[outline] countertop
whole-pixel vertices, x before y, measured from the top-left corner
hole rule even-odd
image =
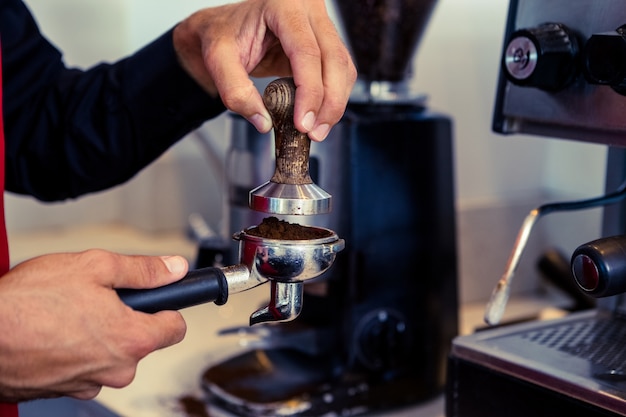
[[[95,400],[116,415],[127,417],[165,417],[184,416],[179,410],[178,399],[184,395],[201,395],[198,381],[203,370],[209,365],[248,349],[254,338],[235,333],[229,336],[218,335],[219,331],[226,328],[245,327],[250,313],[268,300],[268,287],[264,285],[246,292],[234,294],[226,305],[220,306],[212,304],[193,307],[182,311],[188,327],[185,339],[175,346],[155,352],[140,362],[134,381],[123,389],[104,388]],[[146,235],[124,226],[108,225],[76,228],[69,230],[55,230],[26,234],[9,235],[12,259],[16,262],[47,252],[58,251],[75,251],[95,247],[126,253],[137,253],[161,255],[178,253],[192,259],[195,255],[195,244],[181,234]],[[564,314],[561,310],[552,307],[554,300],[535,297],[515,297],[510,301],[503,322],[531,318],[555,317]],[[387,412],[375,416],[400,417],[444,417],[444,399],[440,397],[418,406]],[[460,334],[468,334],[483,325],[484,304],[461,305],[460,320]]]
[[[246,349],[246,340],[253,341],[253,339],[237,336],[220,336],[216,333],[221,329],[238,326],[247,326],[247,320],[252,306],[258,306],[267,299],[267,288],[262,286],[250,291],[234,295],[228,303],[222,306],[206,305],[189,308],[182,311],[188,325],[188,330],[185,340],[176,346],[154,353],[140,362],[135,379],[132,384],[123,389],[104,389],[96,399],[113,411],[125,417],[156,417],[177,416],[184,417],[184,414],[177,414],[179,398],[183,395],[194,394],[201,395],[198,385],[202,371],[209,365]],[[554,317],[561,314],[560,310],[547,308],[544,301],[536,299],[516,298],[511,301],[504,319],[514,321],[533,316],[541,311],[541,318]],[[417,406],[370,416],[403,417],[444,417],[444,403],[441,397]],[[477,327],[481,327],[484,309],[484,305],[479,304],[463,306],[461,310],[461,334],[471,333]]]

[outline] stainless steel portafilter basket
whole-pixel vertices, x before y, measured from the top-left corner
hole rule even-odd
[[[253,235],[243,231],[235,234],[233,238],[240,241],[239,250],[240,262],[248,266],[252,274],[257,276],[261,279],[266,279],[286,283],[300,283],[318,277],[330,267],[334,261],[336,253],[345,248],[344,240],[339,238],[336,233],[328,229],[316,227],[308,227],[314,229],[328,232],[328,236],[314,239],[298,240],[270,239]]]
[[[299,132],[294,125],[294,106],[296,89],[293,78],[288,77],[272,81],[266,88],[263,97],[264,102],[272,118],[274,129],[276,165],[274,174],[268,182],[250,191],[249,198],[249,207],[254,210],[272,214],[293,215],[312,215],[328,213],[331,209],[331,195],[315,184],[312,180],[309,173],[309,155],[311,142],[306,133]]]
[[[258,281],[270,280],[271,289],[271,298],[268,305],[252,314],[250,320],[251,324],[269,321],[288,321],[298,316],[301,310],[304,286],[304,282],[316,278],[325,272],[333,263],[337,253],[345,247],[345,241],[339,238],[336,233],[328,229],[313,228],[327,233],[327,237],[305,240],[288,240],[263,238],[249,234],[245,231],[235,234],[233,238],[240,241],[240,261],[249,267],[251,280]]]
[[[337,253],[345,248],[345,242],[331,230],[320,228],[313,228],[326,236],[321,238],[298,240],[268,239],[248,234],[249,228],[234,235],[234,239],[239,241],[239,250],[240,264],[223,267],[210,267],[191,271],[179,281],[162,287],[151,289],[118,289],[118,294],[123,301],[135,310],[151,313],[163,310],[176,310],[204,303],[214,302],[219,305],[226,303],[229,295],[247,290],[269,281],[271,297],[267,306],[256,311],[250,316],[250,325],[265,322],[283,322],[295,319],[301,312],[304,282],[322,275],[333,263]]]

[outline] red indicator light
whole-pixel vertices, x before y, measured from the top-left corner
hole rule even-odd
[[[584,291],[591,292],[595,291],[598,287],[600,283],[600,273],[595,263],[588,255],[580,254],[574,258],[572,265],[572,270],[574,277],[578,284]]]

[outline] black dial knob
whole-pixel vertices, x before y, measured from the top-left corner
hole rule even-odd
[[[372,370],[392,370],[407,362],[410,354],[409,348],[410,344],[406,320],[400,312],[388,309],[380,309],[368,313],[360,320],[355,329],[354,338],[357,357],[363,365]]]
[[[611,86],[623,95],[626,91],[626,24],[616,30],[609,32],[594,34],[590,37],[585,46],[583,53],[584,71],[586,79],[593,84],[607,85]]]
[[[534,87],[550,91],[557,91],[563,89],[575,79],[579,72],[579,48],[577,38],[565,25],[558,23],[545,23],[534,28],[522,29],[514,32],[509,39],[503,58],[503,68],[508,80],[515,84],[523,86]]]
[[[580,246],[574,251],[571,261],[572,273],[577,284],[584,292],[595,297],[604,297],[626,292],[626,236],[621,235],[599,239]]]

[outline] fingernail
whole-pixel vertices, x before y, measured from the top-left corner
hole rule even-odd
[[[313,140],[318,141],[323,141],[327,136],[330,130],[330,126],[327,124],[320,124],[320,125],[316,127],[313,131],[309,132],[309,135]]]
[[[302,124],[305,130],[308,132],[312,130],[314,126],[315,120],[315,115],[312,111],[307,113],[306,113],[302,121]]]
[[[266,133],[270,131],[272,127],[272,123],[270,118],[261,114],[257,113],[249,118],[249,120],[255,127],[258,131],[262,133]]]
[[[187,267],[186,262],[183,257],[177,256],[162,256],[161,258],[167,268],[171,273],[176,275],[180,275],[184,273]]]

